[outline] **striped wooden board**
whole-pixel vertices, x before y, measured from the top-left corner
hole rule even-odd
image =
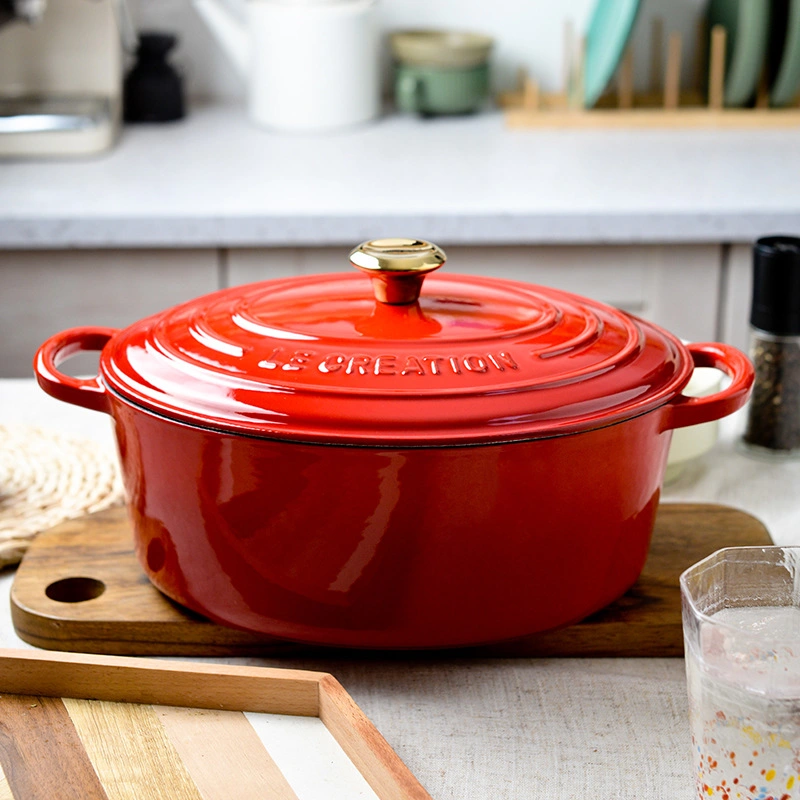
[[[425,791],[335,679],[326,673],[67,654],[52,655],[0,650],[0,800],[256,800],[431,800]]]

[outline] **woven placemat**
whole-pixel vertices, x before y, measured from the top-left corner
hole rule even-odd
[[[0,425],[0,568],[20,562],[31,540],[41,531],[74,517],[109,507],[123,501],[123,492],[116,456],[111,450],[91,440],[81,439],[26,425]]]

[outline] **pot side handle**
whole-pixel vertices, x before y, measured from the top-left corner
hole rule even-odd
[[[82,379],[68,376],[58,370],[58,365],[70,357],[80,352],[102,350],[106,343],[117,333],[116,329],[97,327],[79,327],[63,331],[51,337],[41,345],[36,354],[33,365],[37,381],[43,390],[56,399],[92,410],[109,413],[108,399],[105,389],[99,382],[99,375],[88,379]]]
[[[687,345],[696,367],[710,367],[718,369],[727,374],[731,379],[730,385],[721,391],[698,399],[680,394],[664,407],[663,430],[680,428],[716,420],[733,413],[745,404],[749,396],[754,380],[754,369],[748,358],[736,348],[720,343],[691,343]]]

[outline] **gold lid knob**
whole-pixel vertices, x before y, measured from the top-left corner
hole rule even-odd
[[[375,298],[380,302],[392,305],[414,304],[418,299],[424,278],[429,273],[439,268],[447,260],[443,250],[435,245],[421,240],[401,238],[387,238],[367,241],[355,248],[349,255],[352,265],[371,277]]]

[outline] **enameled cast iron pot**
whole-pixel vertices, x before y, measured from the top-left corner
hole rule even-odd
[[[575,622],[614,600],[635,582],[645,562],[672,429],[722,417],[744,405],[754,376],[743,354],[723,344],[684,344],[659,327],[588,299],[524,283],[456,275],[423,276],[444,262],[442,250],[414,240],[379,240],[357,247],[350,258],[372,281],[357,273],[291,278],[229,288],[168,310],[123,329],[77,328],[53,336],[39,350],[34,367],[41,387],[55,398],[112,415],[139,559],[153,583],[172,599],[220,623],[305,642],[383,648],[454,646],[503,640]],[[681,395],[695,365],[720,368],[732,378],[727,389],[699,400]],[[82,350],[101,350],[98,376],[75,380],[57,370],[59,362]]]

